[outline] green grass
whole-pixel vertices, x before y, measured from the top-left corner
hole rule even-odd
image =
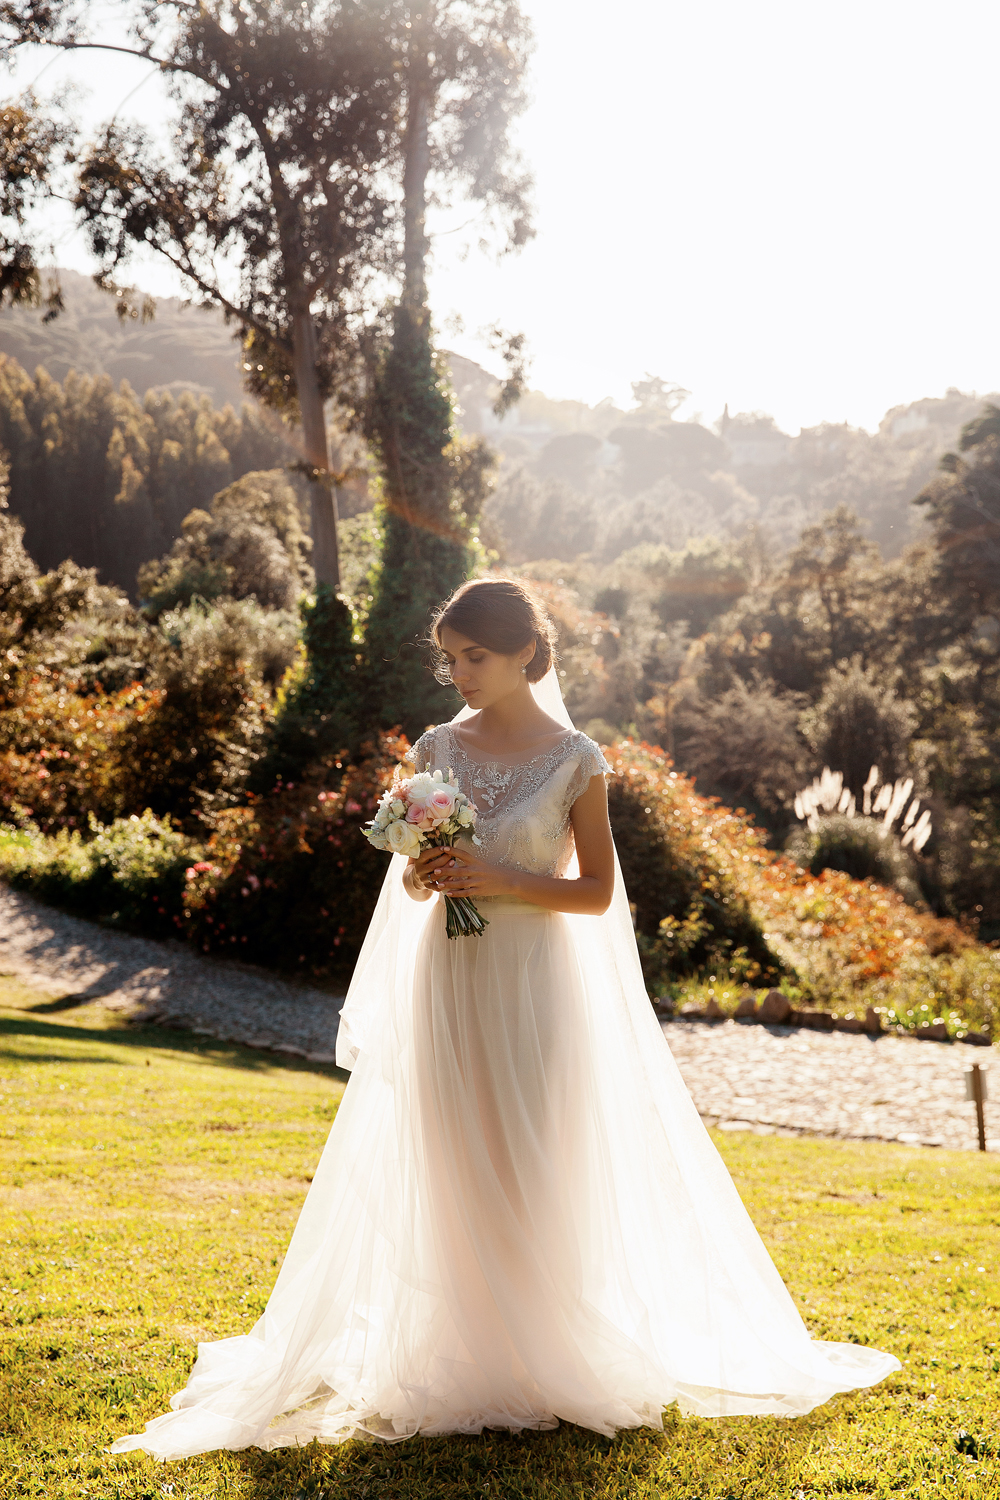
[[[611,1442],[574,1427],[547,1434],[410,1441],[391,1448],[357,1442],[331,1448],[207,1455],[172,1465],[102,1451],[119,1433],[138,1430],[185,1380],[197,1338],[245,1331],[263,1306],[342,1090],[335,1075],[162,1028],[110,1030],[99,1006],[74,1007],[0,979],[0,1126],[3,1168],[0,1196],[0,1495],[44,1495],[49,1500],[232,1497],[242,1499],[458,1500],[471,1495],[507,1500],[632,1497],[638,1500],[812,1500],[820,1496],[985,1497],[1000,1493],[1000,1332],[998,1328],[1000,1160],[907,1148],[725,1135],[718,1144],[763,1235],[815,1335],[873,1343],[898,1353],[904,1371],[870,1393],[839,1397],[805,1419],[684,1420],[668,1411],[662,1433],[628,1433]]]

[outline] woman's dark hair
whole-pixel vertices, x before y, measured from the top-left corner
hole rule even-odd
[[[503,578],[484,578],[462,584],[438,610],[431,625],[431,640],[439,653],[436,671],[439,681],[450,681],[449,670],[441,652],[440,631],[447,627],[488,650],[512,657],[533,642],[536,652],[525,668],[529,682],[537,682],[547,673],[555,659],[555,630],[537,599],[521,581]]]

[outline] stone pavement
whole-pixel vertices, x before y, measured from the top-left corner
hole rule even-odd
[[[996,1050],[900,1038],[826,1033],[732,1022],[665,1021],[664,1033],[702,1117],[723,1129],[897,1141],[972,1150],[976,1147],[974,1107],[964,1099],[963,1071],[974,1060],[988,1067]],[[323,1064],[333,1063],[341,998],[245,965],[202,957],[184,945],[137,938],[61,913],[0,884],[0,974],[13,975],[48,996],[65,996],[82,1006],[96,1003],[129,1019],[153,1021]],[[995,1098],[987,1102],[987,1136],[992,1149],[1000,1149],[1000,1068],[989,1073]],[[59,1012],[71,1020],[73,1005],[62,1003]]]
[[[670,1021],[662,1024],[668,1042],[701,1116],[721,1129],[893,1141],[958,1149],[978,1149],[974,1105],[964,1098],[964,1072],[974,1061],[988,1069],[987,1149],[1000,1150],[1000,1069],[990,1068],[996,1050],[894,1036],[874,1037],[733,1022]]]

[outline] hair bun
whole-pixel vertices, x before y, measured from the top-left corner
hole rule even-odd
[[[554,654],[552,642],[548,631],[541,633],[535,632],[535,653],[526,668],[526,675],[529,681],[533,683],[540,681],[547,673],[553,664]]]

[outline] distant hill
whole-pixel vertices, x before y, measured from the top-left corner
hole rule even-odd
[[[217,408],[230,404],[237,410],[248,400],[240,378],[238,345],[220,313],[186,304],[175,298],[157,299],[154,321],[118,320],[114,297],[98,289],[90,278],[69,270],[58,271],[66,309],[49,323],[43,323],[40,310],[4,308],[0,313],[0,352],[16,359],[30,375],[42,364],[52,378],[62,381],[71,369],[87,375],[108,374],[117,385],[126,379],[140,397],[153,387],[179,394],[185,390],[209,396]]]
[[[531,391],[500,421],[491,410],[500,386],[495,376],[465,357],[448,352],[459,422],[465,431],[483,435],[503,457],[498,496],[486,510],[493,543],[512,561],[590,553],[608,558],[648,540],[682,548],[689,538],[707,534],[738,536],[751,526],[760,529],[779,550],[793,543],[803,527],[843,501],[854,509],[886,556],[896,555],[923,530],[923,514],[911,504],[947,450],[956,447],[961,429],[992,397],[954,390],[890,409],[875,433],[832,422],[789,435],[765,413],[725,413],[712,427],[678,420],[657,406],[620,409],[610,399],[593,406]],[[158,300],[153,322],[118,321],[114,299],[77,272],[60,271],[67,309],[48,324],[38,310],[0,310],[0,349],[32,374],[40,364],[60,382],[70,370],[127,381],[140,397],[151,389],[208,396],[216,407],[253,405],[241,386],[238,346],[220,314],[170,298]],[[345,500],[348,512],[368,502],[360,492],[354,504]]]
[[[500,421],[491,410],[499,388],[497,380],[468,359],[451,356],[460,420],[465,429],[481,434],[505,456],[498,491],[485,514],[494,524],[490,542],[516,563],[549,556],[567,561],[583,552],[609,561],[623,550],[648,542],[682,548],[689,539],[710,534],[737,537],[753,526],[780,550],[793,544],[804,527],[843,503],[855,511],[886,557],[895,556],[924,532],[924,514],[911,503],[932,476],[943,454],[957,447],[962,427],[1000,394],[979,395],[950,388],[945,394],[890,408],[874,434],[844,423],[824,423],[794,435],[782,431],[767,413],[725,413],[711,426],[676,419],[658,407],[617,408],[609,399],[593,407],[531,391]]]

